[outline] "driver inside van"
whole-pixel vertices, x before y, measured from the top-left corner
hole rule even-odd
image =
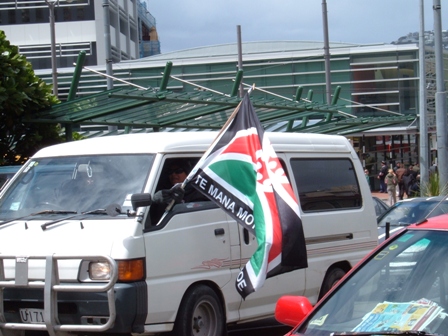
[[[174,199],[174,204],[194,202],[208,201],[207,197],[188,184],[184,188],[180,187],[192,169],[187,160],[179,159],[175,160],[167,160],[165,164],[166,168],[162,174],[161,180],[158,187],[160,189],[152,196],[152,205],[150,211],[151,223],[157,223],[160,219],[168,207]]]
[[[156,192],[153,197],[153,203],[169,205],[173,199],[175,204],[184,202],[185,203],[199,201],[208,201],[208,198],[189,184],[182,188],[181,185],[187,177],[191,169],[187,161],[178,159],[169,163],[167,172],[167,176],[171,187],[170,189],[162,189]]]

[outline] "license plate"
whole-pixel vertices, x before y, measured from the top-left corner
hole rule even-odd
[[[24,323],[45,323],[44,318],[44,311],[45,310],[41,309],[24,308],[19,310],[20,314],[21,321]]]

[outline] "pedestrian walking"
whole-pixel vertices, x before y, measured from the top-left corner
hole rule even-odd
[[[397,200],[396,195],[396,189],[398,182],[396,175],[393,170],[394,169],[390,169],[389,168],[388,173],[385,177],[385,183],[387,188],[388,198],[389,205],[391,206],[395,204]]]
[[[368,169],[364,169],[364,171],[365,177],[371,191],[370,180],[369,171]]]
[[[387,174],[388,170],[387,166],[385,161],[382,161],[380,171],[377,177],[380,181],[380,193],[386,193],[387,191],[386,185],[385,182],[385,178]]]
[[[399,200],[403,200],[404,195],[405,191],[405,185],[403,179],[403,175],[405,174],[406,170],[403,163],[397,163],[397,168],[395,172],[397,178],[398,184],[398,198]]]

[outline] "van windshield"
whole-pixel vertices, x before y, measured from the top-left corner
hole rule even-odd
[[[117,204],[123,207],[130,207],[129,194],[142,192],[155,155],[143,154],[123,154],[121,155],[100,155],[61,157],[36,159],[30,160],[21,174],[8,186],[0,200],[0,220],[7,220],[46,210],[84,212],[104,208],[111,204]]]

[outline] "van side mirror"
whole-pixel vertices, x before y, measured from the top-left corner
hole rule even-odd
[[[139,193],[135,194],[132,194],[131,197],[131,201],[132,207],[135,212],[138,207],[143,207],[150,206],[152,203],[151,194],[147,193]]]
[[[293,327],[300,323],[312,310],[313,308],[307,297],[299,296],[281,296],[277,302],[275,309],[275,319],[279,322],[286,325]]]

